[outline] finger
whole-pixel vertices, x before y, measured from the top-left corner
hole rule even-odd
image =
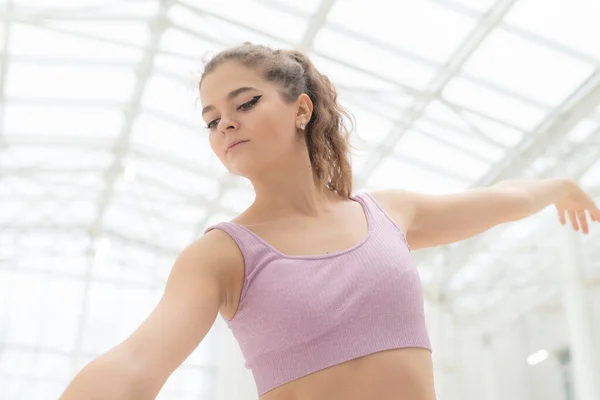
[[[569,218],[571,222],[572,226],[575,231],[578,231],[579,229],[577,221],[576,213],[573,211],[568,211]]]
[[[557,208],[557,211],[559,218],[561,224],[564,225],[566,224],[565,209],[559,208]]]
[[[600,210],[594,203],[592,207],[590,210],[590,215],[593,221],[600,222]]]
[[[589,203],[586,208],[589,214],[590,218],[591,221],[600,222],[600,210],[599,208],[592,197],[588,195],[587,199]]]
[[[583,210],[577,212],[578,219],[579,225],[581,229],[584,234],[588,234],[589,231],[588,226],[587,216],[585,210]]]

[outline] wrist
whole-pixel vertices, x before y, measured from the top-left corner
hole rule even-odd
[[[556,178],[555,181],[557,185],[558,189],[558,193],[557,200],[561,199],[569,195],[575,191],[578,187],[577,183],[573,179],[569,178]]]

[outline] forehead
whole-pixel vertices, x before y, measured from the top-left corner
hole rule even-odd
[[[269,85],[255,70],[235,62],[226,62],[217,67],[205,76],[200,87],[200,95],[203,105],[224,99],[228,93],[241,87],[248,86],[254,87],[262,89]]]

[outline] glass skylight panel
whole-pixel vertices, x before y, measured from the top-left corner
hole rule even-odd
[[[61,354],[42,352],[36,353],[36,359],[31,372],[32,376],[38,379],[61,380],[69,380],[71,373],[71,362],[69,357],[65,354]]]
[[[471,181],[477,179],[487,171],[490,165],[479,157],[475,157],[457,149],[452,148],[422,134],[409,130],[395,147],[395,154],[410,159],[415,159],[420,160],[424,163],[434,165],[455,175],[461,176]]]
[[[131,261],[109,262],[101,266],[94,267],[93,274],[94,280],[117,282],[125,288],[133,288],[147,290],[156,290],[163,286],[158,281],[154,269],[148,264],[134,260]]]
[[[82,138],[91,137],[111,138],[117,135],[123,122],[123,112],[116,106],[112,108],[104,107],[100,108],[69,106],[63,106],[56,104],[38,105],[22,103],[11,103],[10,100],[5,104],[4,125],[5,134],[28,134],[51,135],[75,135]],[[35,95],[36,91],[31,91],[28,96]]]
[[[43,322],[40,317],[44,313],[51,312],[51,299],[37,295],[44,292],[44,287],[51,284],[51,278],[47,275],[29,273],[27,274],[12,274],[9,278],[11,283],[7,297],[8,308],[6,330],[4,339],[7,343],[31,346],[36,346],[39,342],[41,333],[40,326]]]
[[[554,1],[540,0],[520,0],[513,7],[506,17],[505,22],[534,33],[538,35],[587,54],[600,60],[600,47],[597,40],[600,35],[600,26],[597,19],[600,14],[600,3],[593,0]]]
[[[580,183],[585,187],[596,188],[600,188],[600,161],[597,161],[580,179]]]
[[[279,38],[283,41],[294,43],[300,42],[308,25],[307,19],[299,17],[293,14],[281,12],[273,7],[268,6],[259,1],[252,1],[235,2],[235,6],[227,2],[220,3],[216,2],[211,2],[210,7],[206,7],[206,11],[200,11],[208,15],[212,14],[224,23],[216,24],[209,24],[208,32],[214,32],[216,37],[233,39],[231,34],[235,32],[229,30],[228,25],[248,26],[250,28]],[[195,2],[186,0],[181,2],[188,8],[193,9],[198,9]],[[240,34],[236,41],[245,41],[244,36]],[[208,22],[210,20],[207,15]]]
[[[368,2],[352,1],[341,1],[335,2],[327,21],[378,39],[387,41],[394,46],[441,63],[446,62],[454,51],[466,37],[474,25],[474,20],[467,16],[453,11],[432,2],[399,1],[395,2],[388,2],[384,0],[376,0]],[[380,64],[382,60],[374,59]]]
[[[204,64],[202,54],[190,54],[186,57],[164,53],[159,53],[154,58],[154,70],[156,75],[160,76],[163,74],[173,74],[173,76],[179,79],[180,83],[193,88],[198,92],[198,84]]]
[[[481,134],[474,132],[469,128],[465,128],[461,131],[455,127],[451,127],[436,123],[432,120],[422,118],[415,123],[412,128],[416,132],[433,137],[445,144],[448,143],[452,146],[464,149],[469,154],[477,154],[480,158],[485,159],[488,163],[492,163],[498,161],[506,155],[507,149],[498,146],[484,139]]]
[[[468,126],[458,112],[454,110],[448,105],[442,102],[437,99],[433,99],[427,106],[423,114],[423,118],[429,118],[445,123],[455,126],[462,129],[468,128]]]
[[[145,290],[152,292],[159,289],[162,284],[159,279],[156,269],[156,262],[144,256],[144,252],[150,256],[150,252],[155,257],[157,252],[150,243],[143,245],[130,241],[126,242],[117,237],[106,234],[100,239],[103,241],[108,241],[109,245],[97,246],[91,266],[92,279],[106,283],[113,283],[125,290],[130,287],[139,290]],[[104,255],[99,254],[103,251]]]
[[[211,31],[219,38],[219,43],[223,42],[225,46],[234,46],[239,45],[245,42],[250,42],[254,44],[260,44],[280,49],[291,49],[300,42],[292,42],[284,40],[280,34],[269,34],[261,29],[256,29],[243,23],[227,21],[217,17],[209,17],[206,21],[212,21]],[[303,33],[303,31],[299,31],[295,34]]]
[[[55,0],[50,4],[45,4],[44,7],[40,7],[40,0],[15,0],[15,6],[20,11],[45,11],[51,13],[59,13],[61,12],[69,14],[77,14],[75,13],[91,10],[102,11],[110,8],[111,3],[99,3],[98,0]]]
[[[166,220],[176,224],[188,224],[193,223],[204,216],[203,203],[200,199],[190,198],[182,198],[172,201],[166,201],[159,198],[153,198],[145,189],[147,185],[137,185],[134,183],[118,183],[115,191],[114,200],[125,206],[134,208],[141,213],[162,215]]]
[[[113,202],[108,206],[104,219],[103,225],[106,230],[117,232],[125,236],[133,239],[151,241],[162,245],[168,248],[178,248],[187,244],[193,237],[195,229],[194,225],[190,224],[185,224],[165,223],[165,218],[161,215],[149,214],[141,212],[137,209]],[[140,221],[144,223],[135,223]]]
[[[464,115],[466,120],[473,124],[473,127],[479,131],[481,137],[485,136],[493,140],[494,142],[507,147],[512,147],[521,141],[526,133],[509,125],[503,121],[498,121],[475,114],[465,110]]]
[[[209,216],[205,225],[203,226],[199,226],[200,230],[198,232],[203,233],[206,228],[213,225],[224,221],[228,221],[234,218],[238,214],[234,211],[229,212],[226,210],[221,210],[210,215]]]
[[[387,90],[351,89],[342,91],[339,99],[340,103],[353,115],[357,115],[362,112],[366,112],[375,117],[387,120],[392,124],[398,123],[403,118],[405,113],[412,107],[416,100],[416,98],[401,91],[401,89],[395,90],[389,90],[389,84]]]
[[[187,168],[166,162],[162,162],[157,159],[137,159],[135,162],[137,172],[139,176],[148,178],[159,183],[162,188],[166,191],[170,191],[172,194],[164,199],[173,199],[167,201],[177,201],[187,198],[200,198],[205,197],[210,200],[213,199],[218,191],[218,183],[215,179],[219,177],[216,173],[203,170],[199,168]],[[165,197],[170,194],[165,192]]]
[[[392,89],[389,82],[378,78],[370,74],[368,70],[362,71],[352,67],[352,65],[345,65],[332,59],[330,55],[325,52],[320,53],[309,53],[311,60],[321,73],[325,74],[335,85],[339,95],[351,94],[362,95],[369,91],[388,90]]]
[[[126,285],[120,285],[97,282],[92,282],[90,287],[88,307],[85,311],[85,320],[82,351],[98,354],[107,350],[131,334],[152,310],[158,301],[161,290],[150,291],[136,288]]]
[[[453,192],[467,188],[467,183],[458,180],[446,177],[438,173],[432,172],[412,164],[395,159],[391,157],[386,157],[369,177],[369,187],[379,189],[393,187],[433,194],[439,194]]]
[[[124,68],[95,67],[91,66],[79,67],[68,65],[63,66],[49,65],[12,64],[6,84],[6,97],[11,97],[41,99],[58,99],[101,101],[114,101],[119,102],[131,98],[135,80],[134,70]]]
[[[161,53],[156,55],[156,66],[162,68],[166,66],[162,59],[163,55],[168,57],[171,53],[174,57],[182,57],[179,66],[187,66],[182,63],[186,60],[191,63],[191,67],[196,68],[201,72],[201,61],[207,58],[212,54],[220,50],[222,46],[209,40],[209,38],[205,38],[201,36],[195,36],[191,33],[182,31],[176,27],[168,28],[161,36],[159,46]],[[199,60],[196,65],[193,64],[195,60]],[[174,58],[171,62],[176,62]]]
[[[592,120],[588,119],[584,119],[579,122],[567,135],[567,140],[573,143],[580,143],[586,140],[590,135],[594,134],[598,134],[600,131],[600,121],[596,122]]]
[[[11,145],[2,151],[2,165],[6,167],[41,169],[45,168],[56,169],[80,169],[89,170],[96,166],[101,167],[107,166],[110,161],[107,153],[91,149],[89,150],[83,150],[77,146],[69,146],[65,143],[63,146],[52,146],[47,143],[39,144],[35,144],[35,140],[31,140],[31,145]],[[85,160],[85,157],[90,157],[91,159]]]
[[[464,107],[494,119],[505,121],[518,127],[524,130],[530,130],[543,121],[546,114],[544,110],[521,102],[515,99],[474,84],[461,78],[455,78],[448,83],[443,92],[443,98],[459,107]]]
[[[353,175],[361,175],[361,171],[366,163],[370,160],[373,152],[378,151],[373,148],[368,148],[360,142],[356,145],[352,144],[355,146],[352,150],[351,163]],[[354,191],[359,191],[363,190],[365,191],[382,189],[385,187],[371,186],[372,180],[368,180],[361,186],[357,186]]]
[[[223,196],[221,200],[221,204],[227,208],[233,210],[238,213],[242,212],[251,205],[254,200],[254,194],[250,187],[246,187],[248,188],[243,188],[228,190]]]
[[[392,129],[394,125],[389,119],[383,118],[360,107],[350,104],[349,110],[353,115],[355,119],[355,131],[352,133],[355,145],[359,149],[364,147],[365,143],[369,147],[380,143],[385,139]]]
[[[188,126],[178,126],[161,118],[147,113],[143,113],[137,118],[132,131],[130,139],[132,144],[141,148],[148,148],[155,152],[161,154],[178,158],[199,166],[207,165],[213,153],[208,143],[208,137],[206,132],[198,122],[196,131],[188,128]]]
[[[63,29],[96,37],[111,39],[117,42],[129,43],[141,46],[145,45],[148,41],[150,37],[150,31],[147,21],[121,21],[117,20],[111,21],[94,21],[93,19],[81,21],[71,20],[65,20],[53,21],[52,19],[46,24],[51,27],[56,26]]]
[[[571,57],[548,47],[542,46],[521,38],[514,34],[497,30],[490,35],[475,52],[462,68],[464,73],[486,80],[524,96],[548,105],[554,107],[558,106],[594,72],[594,66]]]
[[[370,73],[371,72],[384,78],[403,85],[413,90],[424,89],[434,76],[435,70],[423,64],[393,53],[388,50],[382,50],[364,42],[353,39],[327,28],[322,28],[314,40],[314,51],[325,54]]]
[[[269,6],[278,6],[280,5],[290,9],[291,10],[298,10],[307,14],[315,14],[322,2],[322,0],[304,0],[300,2],[293,1],[289,0],[258,0],[256,1]]]
[[[69,252],[59,253],[64,246],[57,246],[56,250],[53,254],[40,252],[39,256],[33,257],[35,263],[30,263],[28,259],[21,255],[17,261],[23,270],[33,268],[37,271],[46,271],[52,274],[64,274],[69,277],[76,278],[83,278],[86,266],[89,264],[89,258],[86,251],[80,251],[79,254],[70,254]],[[84,226],[78,229],[66,228],[67,231],[76,239],[86,234]],[[56,229],[48,229],[44,231],[47,236],[49,234],[56,235]],[[36,257],[39,262],[35,262]]]
[[[79,225],[84,226],[93,222],[97,212],[97,205],[91,198],[87,199],[80,199],[76,197],[74,198],[57,198],[51,207],[52,213],[51,218],[52,222],[63,225]],[[48,192],[50,196],[53,191],[50,190]]]
[[[391,113],[389,117],[396,120],[399,119],[400,112],[405,111],[412,107],[416,100],[427,95],[423,93],[417,93],[412,96],[400,90],[390,90],[389,89],[376,94],[375,93],[371,96],[375,96],[390,107]]]
[[[50,190],[54,190],[60,187],[60,192],[56,193],[66,197],[70,195],[74,197],[72,200],[76,201],[79,196],[84,197],[84,201],[97,193],[100,190],[94,190],[91,196],[82,195],[79,191],[85,188],[96,187],[100,186],[105,178],[105,172],[101,166],[94,166],[84,169],[80,169],[76,166],[64,168],[64,167],[55,169],[50,165],[44,168],[49,168],[49,170],[32,171],[30,177],[36,180],[41,180],[48,186]]]
[[[121,45],[116,42],[96,40],[69,33],[56,32],[40,26],[32,26],[15,23],[11,24],[10,37],[10,50],[16,54],[24,56],[42,56],[54,59],[66,59],[115,61],[135,64],[140,61],[143,54],[143,49],[133,46]]]
[[[40,310],[41,312],[37,318],[40,323],[38,330],[39,334],[37,344],[43,347],[67,351],[71,351],[76,338],[77,326],[83,289],[83,284],[81,280],[77,279],[51,277],[53,278],[45,277],[43,288],[35,294],[46,304]]]
[[[454,4],[465,7],[469,9],[475,10],[481,12],[486,12],[495,4],[497,0],[443,0],[443,3],[447,4],[449,8]]]
[[[87,309],[84,316],[85,320],[82,345],[81,351],[98,354],[108,349],[116,343],[115,333],[116,329],[115,312],[118,308],[120,299],[116,295],[115,285],[97,282],[92,282],[89,289]]]
[[[142,105],[150,109],[159,110],[163,113],[173,116],[178,119],[188,123],[192,126],[198,126],[202,122],[199,104],[199,93],[197,85],[190,78],[188,84],[184,85],[184,81],[178,82],[168,78],[158,75],[154,75],[148,81],[144,89],[144,94],[142,100]]]
[[[136,163],[136,176],[133,182],[124,182],[129,185],[137,185],[136,191],[142,193],[145,198],[154,202],[166,204],[177,204],[185,201],[186,197],[184,191],[174,191],[175,187],[167,187],[162,185],[159,180],[154,180],[153,177],[145,172],[144,173],[140,172],[139,164]]]

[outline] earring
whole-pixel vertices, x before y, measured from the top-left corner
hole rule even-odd
[[[304,122],[301,122],[300,125],[300,129],[303,130],[305,129],[305,125]]]

